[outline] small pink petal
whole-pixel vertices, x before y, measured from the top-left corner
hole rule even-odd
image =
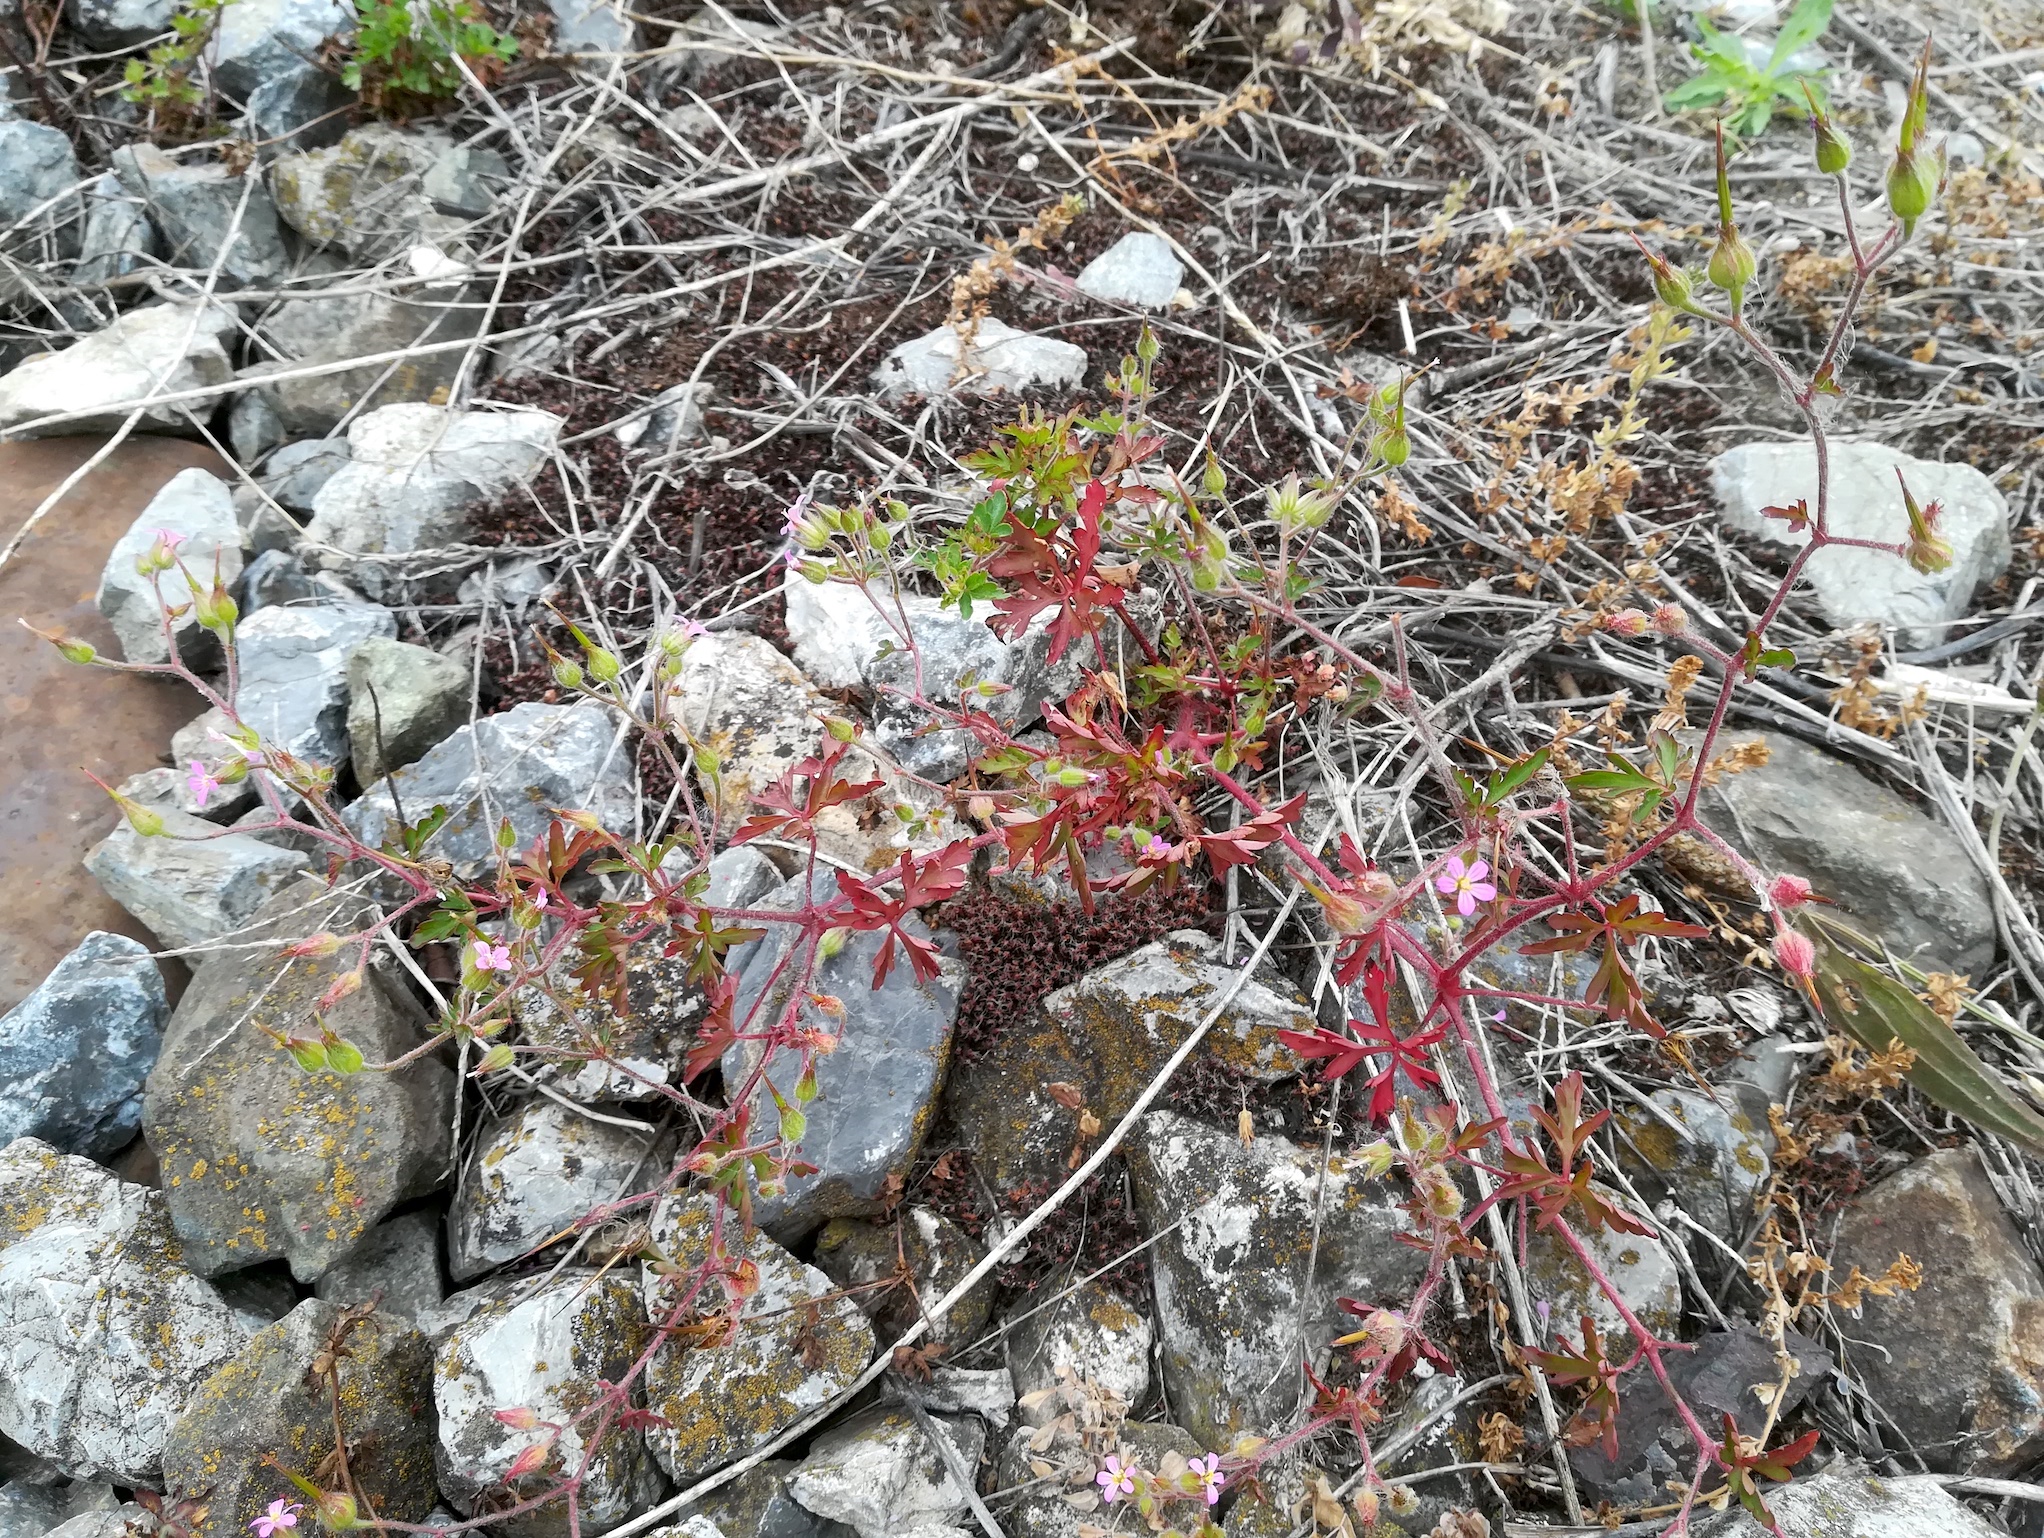
[[[1493,884],[1486,882],[1474,882],[1468,889],[1478,901],[1487,902],[1494,900],[1497,895],[1497,888]]]
[[[1455,877],[1445,874],[1436,878],[1435,884],[1438,891],[1444,894],[1453,894],[1457,889],[1458,883]]]
[[[1474,896],[1467,890],[1463,890],[1457,895],[1456,908],[1458,913],[1465,917],[1472,915],[1477,905]]]
[[[1465,874],[1472,881],[1480,881],[1488,875],[1489,869],[1487,862],[1481,859],[1477,859],[1467,867]]]
[[[1469,873],[1459,855],[1453,855],[1447,860],[1445,869],[1450,876],[1458,880]]]

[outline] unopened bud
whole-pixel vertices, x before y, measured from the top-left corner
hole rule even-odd
[[[1820,173],[1834,176],[1843,173],[1851,163],[1852,153],[1850,143],[1837,133],[1827,115],[1813,108],[1811,117],[1815,142],[1815,160]]]
[[[528,1407],[519,1407],[498,1410],[493,1412],[493,1417],[502,1424],[515,1430],[526,1431],[535,1429],[539,1423],[537,1412]]]
[[[1778,910],[1787,911],[1805,904],[1811,900],[1812,886],[1807,880],[1798,876],[1784,874],[1775,877],[1768,887],[1767,894],[1771,905]]]
[[[1616,634],[1631,637],[1644,636],[1649,628],[1649,618],[1643,611],[1636,609],[1625,609],[1606,616],[1604,622],[1604,628]]]
[[[1796,930],[1785,928],[1777,933],[1773,943],[1773,955],[1786,973],[1802,981],[1813,977],[1815,965],[1815,948],[1810,939]]]
[[[1686,629],[1686,615],[1679,605],[1670,603],[1657,606],[1651,617],[1652,628],[1658,633],[1670,637],[1682,635]]]

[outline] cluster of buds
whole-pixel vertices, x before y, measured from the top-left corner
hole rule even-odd
[[[1305,488],[1296,473],[1290,473],[1282,482],[1266,491],[1271,518],[1285,535],[1294,536],[1304,531],[1316,530],[1325,525],[1337,504],[1337,492],[1325,487]]]

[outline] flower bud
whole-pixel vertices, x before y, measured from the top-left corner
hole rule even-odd
[[[1678,604],[1666,603],[1656,607],[1651,616],[1652,628],[1659,634],[1672,637],[1682,635],[1686,629],[1686,615]]]
[[[1851,163],[1852,153],[1850,143],[1837,133],[1827,115],[1813,108],[1811,118],[1815,143],[1815,160],[1820,173],[1835,176],[1843,173]]]
[[[1923,507],[1918,504],[1906,484],[1898,466],[1897,475],[1904,499],[1911,533],[1905,554],[1911,566],[1920,573],[1929,574],[1944,570],[1950,566],[1953,558],[1952,546],[1937,533],[1936,524],[1941,512],[1941,504],[1935,501]]]
[[[1227,478],[1219,462],[1209,453],[1203,475],[1203,488],[1209,496],[1219,498],[1226,492]]]
[[[1902,226],[1905,236],[1913,232],[1915,225],[1929,209],[1942,179],[1943,167],[1942,154],[1935,158],[1928,153],[1900,150],[1888,174],[1886,193],[1891,212]]]
[[[819,962],[827,962],[842,952],[851,932],[843,926],[827,929],[819,939],[817,953]]]
[[[1767,894],[1771,905],[1779,911],[1789,911],[1810,901],[1812,892],[1811,884],[1805,879],[1798,876],[1784,874],[1774,878],[1767,888]]]
[[[1648,616],[1641,610],[1628,608],[1606,616],[1604,622],[1604,628],[1618,635],[1636,637],[1645,635],[1649,626]]]
[[[535,1429],[539,1423],[539,1417],[533,1409],[526,1407],[495,1410],[492,1417],[502,1424],[515,1430],[526,1431]]]
[[[1778,932],[1773,943],[1774,957],[1785,973],[1800,980],[1807,980],[1814,975],[1815,951],[1813,943],[1798,931],[1785,928]]]

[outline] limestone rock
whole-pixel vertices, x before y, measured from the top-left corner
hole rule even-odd
[[[397,353],[427,345],[461,341],[475,335],[482,321],[481,297],[470,295],[464,282],[455,280],[407,286],[377,293],[312,293],[282,302],[259,323],[259,335],[280,355],[277,361],[254,365],[241,372],[273,409],[286,436],[324,434],[357,410],[408,402],[443,403],[464,359],[464,348],[421,351],[400,360],[365,363],[344,371],[266,381],[271,374],[287,375],[301,367]]]
[[[275,207],[261,182],[237,173],[224,163],[173,156],[145,141],[117,148],[110,157],[110,165],[125,191],[144,202],[167,249],[166,260],[173,266],[204,272],[216,269],[234,285],[264,285],[288,271],[291,262],[279,231]]]
[[[1591,1317],[1608,1351],[1616,1355],[1631,1351],[1634,1339],[1611,1301],[1595,1283],[1587,1269],[1550,1229],[1531,1233],[1527,1243],[1525,1271],[1528,1289],[1536,1307],[1546,1303],[1546,1341],[1561,1333],[1581,1344],[1581,1317]],[[1682,1290],[1677,1265],[1660,1239],[1607,1230],[1579,1235],[1630,1309],[1660,1338],[1673,1339],[1681,1316]],[[1601,1188],[1601,1195],[1635,1217],[1641,1216],[1613,1191]]]
[[[102,1517],[118,1509],[121,1503],[110,1484],[92,1481],[35,1483],[23,1477],[0,1486],[0,1538],[38,1538],[79,1520]]]
[[[800,1155],[817,1173],[790,1178],[785,1195],[755,1200],[756,1220],[778,1236],[795,1237],[831,1217],[872,1215],[883,1205],[890,1175],[905,1179],[931,1120],[949,1056],[964,969],[955,959],[941,957],[936,978],[920,982],[896,941],[896,965],[877,989],[872,982],[877,956],[893,936],[886,930],[850,934],[840,952],[815,967],[806,988],[837,996],[845,1003],[837,1051],[816,1056],[817,1097],[809,1106]],[[776,1018],[800,980],[798,968],[786,964],[801,936],[794,925],[776,925],[758,944],[738,982],[733,1017],[738,1022]],[[757,1066],[760,1043],[740,1038],[724,1053],[723,1072],[728,1096],[740,1096]],[[792,879],[763,904],[790,910],[803,904],[807,874]],[[772,1100],[763,1085],[754,1091],[755,1114],[772,1124]],[[902,921],[903,931],[927,939],[929,931],[913,914]],[[784,1077],[794,1074],[784,1055],[770,1070]]]
[[[241,724],[260,733],[264,748],[286,752],[308,763],[334,769],[348,762],[350,740],[346,725],[350,663],[357,649],[373,639],[395,637],[396,622],[389,610],[370,604],[322,604],[261,609],[237,626],[236,637],[240,684],[234,704]],[[222,739],[231,722],[218,708],[206,711],[172,737],[172,755],[181,769],[198,760],[216,769],[234,749]]]
[[[310,514],[316,494],[331,477],[351,461],[346,438],[311,438],[278,447],[263,464],[258,482],[271,497],[293,513]]]
[[[2044,1280],[1970,1148],[1932,1153],[1858,1197],[1840,1222],[1831,1262],[1840,1279],[1856,1265],[1868,1276],[1880,1276],[1901,1253],[1923,1267],[1926,1285],[1892,1299],[1869,1298],[1848,1336],[1867,1345],[1848,1363],[1933,1471],[2008,1477],[2044,1452]]]
[[[1740,730],[1721,739],[1722,750],[1757,738],[1768,746],[1767,763],[1720,777],[1699,799],[1704,822],[1768,872],[1801,875],[1853,920],[1872,928],[1898,955],[1928,968],[1981,975],[1995,951],[1995,931],[1988,885],[1953,835],[1901,797],[1833,756],[1782,734]]]
[[[193,1267],[208,1276],[283,1255],[300,1281],[314,1281],[402,1201],[439,1187],[447,1177],[451,1072],[431,1055],[396,1073],[306,1071],[270,1036],[319,1038],[319,1000],[353,956],[303,957],[280,963],[275,948],[259,945],[223,954],[201,969],[174,1012],[145,1096],[144,1129],[161,1162],[165,1194]],[[358,990],[323,1010],[324,1025],[373,1064],[397,1058],[423,1041],[428,1022],[401,985],[372,965]],[[373,910],[362,899],[330,896],[309,880],[283,890],[255,916],[248,938],[281,946],[319,931],[347,934],[367,923]]]
[[[169,645],[164,634],[162,605],[190,605],[195,589],[176,568],[159,574],[157,587],[136,571],[136,564],[164,531],[183,537],[175,550],[201,591],[209,587],[216,568],[224,582],[231,585],[242,570],[241,535],[230,492],[225,483],[202,469],[184,469],[168,480],[109,553],[96,596],[97,607],[115,631],[124,659],[136,662],[168,661]],[[193,667],[206,668],[218,655],[218,641],[189,613],[174,626],[181,654]]]
[[[124,1182],[86,1159],[64,1155],[32,1138],[21,1138],[0,1150],[0,1431],[73,1479],[107,1479],[127,1486],[156,1485],[170,1428],[210,1373],[242,1347],[249,1333],[217,1290],[188,1271],[161,1192]]]
[[[75,210],[77,199],[64,196],[83,179],[69,136],[55,128],[26,119],[10,117],[0,123],[0,229],[27,220],[40,208],[49,205],[41,218],[54,223]]]
[[[969,1504],[966,1488],[952,1475],[941,1456],[905,1410],[869,1410],[817,1437],[808,1456],[789,1478],[789,1492],[810,1512],[849,1524],[861,1538],[893,1538],[924,1525],[942,1524],[965,1512]],[[985,1429],[975,1417],[932,1417],[940,1435],[946,1436],[966,1469],[976,1469],[985,1443]]]
[[[1870,622],[1905,630],[1967,615],[1975,588],[2001,574],[2012,559],[2008,508],[2002,495],[1980,471],[1966,464],[1919,460],[1881,442],[1834,440],[1831,445],[1830,532],[1845,537],[1905,544],[1910,533],[1897,470],[1921,506],[1937,500],[1944,510],[1936,528],[1952,549],[1952,563],[1944,572],[1921,574],[1899,557],[1882,551],[1834,547],[1817,552],[1803,570],[1828,618],[1841,627]],[[1765,517],[1760,509],[1808,500],[1814,517],[1816,478],[1814,448],[1808,442],[1739,444],[1712,461],[1713,487],[1729,527],[1796,550],[1808,543],[1808,532],[1793,532],[1785,521]],[[1925,632],[1929,640],[1943,640],[1942,632]]]
[[[342,1328],[342,1309],[316,1298],[299,1304],[285,1318],[255,1333],[241,1351],[207,1378],[171,1431],[163,1456],[165,1494],[170,1499],[204,1498],[204,1517],[191,1528],[193,1538],[224,1538],[246,1532],[278,1493],[279,1475],[267,1460],[301,1471],[316,1467],[334,1448],[336,1415],[349,1446],[348,1473],[355,1491],[386,1521],[419,1522],[435,1503],[431,1347],[418,1331],[379,1311]],[[332,1378],[314,1364],[337,1343]]]
[[[214,68],[221,87],[233,95],[245,98],[260,82],[288,72],[305,69],[327,39],[349,28],[357,18],[345,0],[237,0],[221,14],[212,45]]]
[[[457,222],[437,213],[421,187],[422,179],[455,147],[444,132],[430,128],[373,123],[350,131],[334,146],[279,158],[271,177],[280,216],[310,242],[336,245],[353,258],[372,259],[457,229]]]
[[[1170,243],[1161,236],[1143,230],[1127,234],[1081,270],[1076,280],[1077,289],[1093,298],[1142,308],[1160,309],[1168,305],[1181,285],[1184,269]]]
[[[94,930],[33,991],[0,1019],[0,1082],[7,1090],[0,1102],[0,1146],[28,1136],[67,1152],[104,1160],[132,1141],[140,1126],[142,1085],[156,1058],[169,1010],[162,973],[145,947],[127,937]]]
[[[1621,1105],[1615,1118],[1631,1147],[1621,1143],[1621,1161],[1648,1201],[1671,1195],[1688,1215],[1736,1247],[1755,1220],[1754,1201],[1770,1182],[1772,1135],[1728,1088],[1717,1099],[1688,1088],[1658,1089],[1649,1097],[1660,1117],[1641,1107]]]
[[[654,1356],[645,1378],[648,1407],[666,1420],[645,1434],[651,1450],[669,1476],[682,1485],[745,1454],[836,1394],[864,1370],[875,1346],[872,1328],[850,1299],[834,1295],[829,1277],[796,1259],[762,1233],[742,1234],[728,1220],[723,1233],[726,1246],[758,1267],[759,1287],[745,1302],[735,1338],[701,1347],[673,1339]],[[652,1240],[685,1277],[708,1260],[714,1210],[710,1197],[665,1199],[655,1216]],[[646,1268],[641,1283],[647,1316],[658,1323],[673,1314],[678,1299],[666,1278]]]
[[[594,1121],[552,1099],[532,1099],[511,1115],[485,1126],[458,1183],[449,1221],[449,1267],[459,1283],[512,1261],[548,1241],[594,1209],[655,1185],[664,1172],[653,1135]]]
[[[530,1408],[540,1420],[564,1426],[541,1465],[514,1486],[521,1499],[548,1490],[584,1464],[588,1423],[570,1424],[598,1398],[597,1381],[621,1382],[648,1343],[648,1325],[633,1284],[620,1276],[572,1269],[549,1283],[520,1285],[469,1313],[440,1345],[435,1361],[434,1396],[439,1418],[436,1464],[441,1492],[465,1515],[475,1516],[502,1497],[501,1482],[515,1459],[547,1433],[508,1427],[494,1417],[499,1408]],[[578,1505],[582,1533],[598,1536],[657,1501],[663,1484],[638,1429],[611,1426],[588,1463]],[[492,1528],[513,1538],[565,1538],[570,1531],[565,1501],[558,1501],[516,1518],[491,1522]]]
[[[1338,1156],[1323,1171],[1320,1153],[1268,1136],[1245,1147],[1233,1136],[1165,1111],[1146,1115],[1130,1142],[1128,1156],[1136,1207],[1149,1233],[1183,1219],[1150,1248],[1164,1385],[1177,1418],[1206,1446],[1225,1447],[1243,1430],[1265,1435],[1286,1424],[1299,1396],[1299,1356],[1321,1363],[1337,1330],[1336,1297],[1401,1304],[1424,1274],[1424,1256],[1396,1240],[1405,1229],[1401,1191]],[[1308,1289],[1307,1268],[1316,1211],[1320,1214],[1319,1252]]]
[[[760,1463],[676,1514],[682,1523],[698,1518],[707,1522],[724,1538],[855,1538],[853,1528],[812,1514],[795,1502],[786,1489],[788,1477],[797,1466],[793,1460],[773,1459]],[[674,1530],[668,1530],[668,1538],[678,1538]],[[687,1530],[684,1524],[679,1531],[685,1537]]]
[[[160,255],[160,244],[142,199],[127,194],[115,173],[106,172],[91,184],[85,199],[85,220],[81,236],[76,280],[82,284],[105,282],[141,269],[145,259]]]
[[[1931,1476],[1891,1478],[1842,1461],[1811,1477],[1764,1487],[1765,1500],[1785,1538],[2000,1538],[1996,1529],[1972,1513]],[[1699,1538],[1764,1538],[1765,1528],[1735,1504],[1728,1512],[1698,1525]]]
[[[630,54],[640,49],[638,29],[618,0],[546,0],[555,22],[552,38],[553,51],[565,55],[607,55]]]
[[[76,1515],[45,1532],[41,1538],[126,1538],[148,1522],[147,1514],[141,1506],[131,1501],[105,1508],[96,1508]]]
[[[358,781],[365,785],[411,763],[452,734],[467,720],[472,680],[458,664],[428,649],[381,637],[363,642],[350,657],[347,674],[347,734]]]
[[[241,834],[223,834],[216,825],[178,811],[162,810],[164,833],[144,838],[125,821],[89,852],[84,863],[107,893],[171,949],[188,951],[235,934],[310,863],[305,855]]]
[[[554,818],[554,808],[589,809],[612,829],[629,830],[633,822],[630,749],[618,745],[614,719],[599,706],[526,703],[459,729],[416,761],[371,787],[342,815],[358,837],[375,846],[396,834],[396,810],[390,787],[395,783],[406,815],[415,821],[438,804],[448,806],[450,817],[422,847],[426,855],[450,860],[461,880],[470,880],[495,866],[494,838],[501,819],[509,818],[521,848],[543,834]]]
[[[379,1312],[419,1329],[444,1302],[438,1221],[430,1212],[408,1212],[384,1221],[368,1231],[354,1250],[325,1269],[314,1287],[318,1298],[345,1307],[366,1303],[377,1297]]]
[[[983,1257],[984,1251],[956,1223],[927,1207],[900,1208],[898,1224],[879,1225],[860,1219],[836,1218],[826,1224],[816,1239],[815,1262],[839,1287],[848,1288],[875,1326],[881,1345],[890,1345],[922,1317],[922,1310],[950,1292]],[[935,1340],[956,1349],[974,1341],[984,1328],[991,1310],[993,1287],[983,1283],[965,1296],[951,1311],[933,1323],[923,1340]],[[895,1274],[898,1258],[907,1262],[914,1288],[881,1289],[874,1286]]]
[[[680,1081],[687,1053],[707,1007],[702,988],[687,979],[690,962],[686,956],[664,957],[664,939],[635,945],[624,958],[626,1007],[622,1014],[606,999],[591,999],[572,975],[573,961],[555,967],[548,989],[529,983],[511,999],[522,1045],[544,1052],[527,1069],[535,1080],[579,1101],[659,1102],[665,1098],[663,1086]]]
[[[1075,1135],[1075,1113],[1049,1092],[1050,1084],[1070,1084],[1105,1126],[1114,1126],[1220,995],[1236,981],[1236,971],[1221,963],[1219,943],[1198,931],[1179,931],[1044,997],[1035,1016],[954,1075],[947,1091],[952,1120],[969,1133],[975,1157],[1001,1194],[1030,1182],[1062,1180]],[[1304,1005],[1253,977],[1237,991],[1199,1050],[1234,1072],[1268,1083],[1300,1072],[1298,1058],[1279,1040],[1279,1030],[1311,1030],[1314,1021]]]
[[[1011,1325],[1008,1338],[1008,1363],[1025,1420],[1040,1426],[1065,1408],[1054,1396],[1031,1405],[1029,1398],[1066,1383],[1091,1384],[1132,1408],[1141,1405],[1149,1391],[1154,1333],[1148,1316],[1096,1281],[1086,1283],[1068,1297],[1043,1305],[1024,1295],[1024,1314]]]
[[[991,316],[981,320],[968,347],[957,329],[947,324],[895,348],[874,372],[874,383],[888,396],[915,394],[935,396],[953,393],[988,395],[1039,386],[1068,387],[1079,384],[1089,363],[1085,350],[1070,343],[1020,331]]]
[[[232,372],[226,349],[237,326],[232,315],[220,307],[172,303],[126,311],[107,326],[60,351],[27,359],[0,379],[0,432],[31,436],[110,433],[119,429],[141,399],[225,383]],[[160,404],[140,408],[138,424],[143,430],[186,431],[189,423],[182,405]],[[68,419],[23,432],[24,424],[60,412]]]

